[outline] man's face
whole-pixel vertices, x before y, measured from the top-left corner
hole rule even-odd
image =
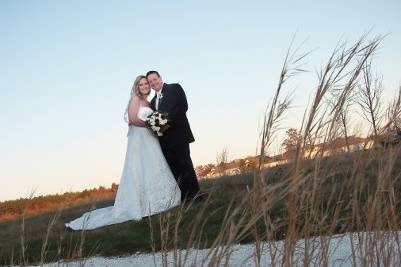
[[[161,77],[160,77],[156,74],[151,73],[147,78],[148,81],[151,87],[156,91],[158,91],[162,89],[163,83]]]

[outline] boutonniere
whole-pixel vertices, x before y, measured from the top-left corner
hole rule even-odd
[[[160,99],[164,98],[163,97],[163,94],[161,92],[159,98]]]

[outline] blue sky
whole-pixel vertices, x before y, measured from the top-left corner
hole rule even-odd
[[[298,126],[316,80],[315,69],[322,65],[339,39],[354,41],[365,32],[372,30],[372,34],[388,34],[376,58],[377,69],[384,76],[385,97],[391,97],[401,82],[401,1],[319,1],[246,1],[111,1],[38,1],[0,0],[0,120],[0,201],[27,196],[32,189],[37,189],[37,194],[60,193],[119,182],[125,153],[127,127],[122,118],[132,84],[136,76],[152,69],[158,70],[166,82],[179,82],[186,92],[189,104],[188,115],[196,140],[191,146],[192,156],[195,165],[214,162],[218,152],[227,146],[230,159],[255,154],[259,130],[258,126],[264,110],[274,91],[285,52],[295,32],[297,45],[305,40],[304,51],[315,50],[307,60],[307,69],[311,71],[293,80],[287,89],[294,92],[294,107],[287,115],[282,127]]]

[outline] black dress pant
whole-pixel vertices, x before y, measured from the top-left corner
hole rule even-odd
[[[197,178],[192,161],[190,155],[190,151],[189,144],[182,144],[172,147],[167,146],[164,142],[160,142],[163,153],[177,182],[179,187],[181,191],[181,200],[187,199],[191,199],[195,197],[199,190],[199,186]]]

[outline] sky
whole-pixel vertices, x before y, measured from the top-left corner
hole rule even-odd
[[[282,124],[283,129],[298,126],[317,80],[316,72],[326,60],[340,39],[353,42],[369,30],[372,37],[378,34],[387,34],[375,58],[375,67],[383,75],[385,91],[383,97],[388,100],[401,84],[401,0],[373,1],[176,1],[110,1],[74,0],[44,1],[0,0],[0,189],[0,201],[28,197],[33,190],[36,195],[62,193],[118,183],[121,176],[125,153],[127,128],[123,116],[133,82],[137,76],[151,70],[158,70],[166,83],[180,83],[185,90],[189,105],[188,116],[196,141],[191,146],[191,155],[195,165],[215,163],[217,154],[227,147],[229,160],[255,154],[263,114],[275,90],[286,51],[294,35],[296,45],[302,44],[301,51],[313,51],[306,60],[307,72],[294,78],[285,89],[293,94],[293,107],[287,114]]]

